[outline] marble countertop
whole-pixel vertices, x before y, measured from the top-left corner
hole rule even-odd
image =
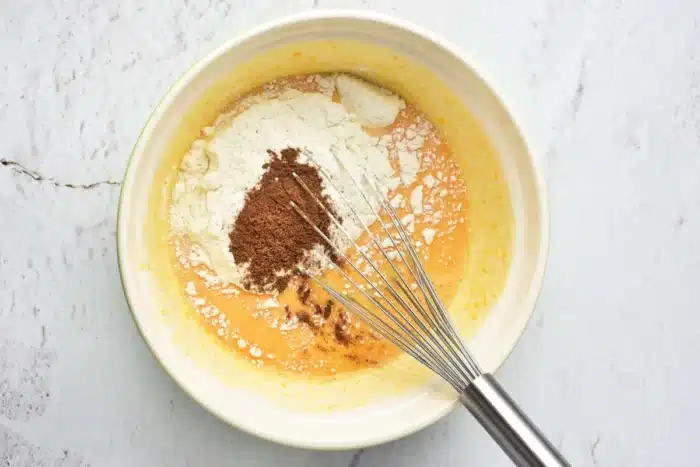
[[[131,148],[151,109],[175,78],[204,53],[227,38],[265,20],[308,9],[338,7],[369,8],[399,16],[435,30],[465,49],[491,78],[512,109],[546,173],[552,216],[551,253],[544,288],[533,319],[498,377],[576,466],[697,466],[700,426],[700,377],[695,373],[700,349],[700,3],[694,0],[509,0],[494,2],[355,0],[162,0],[147,2],[112,0],[40,0],[0,4],[0,133],[3,144],[0,159],[0,466],[249,466],[286,465],[290,467],[510,465],[466,412],[459,411],[420,433],[387,445],[354,452],[321,453],[278,446],[231,429],[188,398],[160,367],[138,335],[123,297],[116,264],[115,219],[121,177]]]

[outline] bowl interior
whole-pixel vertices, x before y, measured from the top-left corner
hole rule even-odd
[[[511,243],[512,257],[501,295],[468,343],[485,370],[495,371],[514,347],[532,312],[544,270],[547,240],[547,213],[541,183],[520,133],[501,102],[469,65],[445,44],[417,28],[373,15],[320,13],[283,20],[254,31],[243,38],[229,42],[197,64],[173,86],[147,123],[131,158],[122,190],[118,228],[118,246],[121,272],[126,294],[140,331],[162,365],[187,392],[216,415],[247,431],[284,444],[321,449],[362,447],[395,439],[420,429],[446,414],[454,406],[454,396],[427,384],[411,389],[386,386],[388,394],[395,390],[396,396],[345,407],[339,402],[354,395],[362,385],[374,385],[372,379],[340,382],[335,400],[328,400],[324,411],[299,410],[271,402],[270,393],[293,390],[294,383],[275,377],[261,378],[234,364],[201,365],[206,356],[222,352],[214,345],[192,337],[194,325],[174,310],[183,305],[164,292],[162,273],[156,271],[153,264],[164,261],[152,253],[162,247],[163,237],[151,235],[151,221],[166,218],[165,204],[150,204],[154,191],[167,197],[167,175],[177,162],[163,163],[164,154],[182,154],[192,139],[191,134],[213,120],[224,102],[255,84],[297,72],[346,71],[356,73],[393,88],[409,100],[419,100],[425,113],[443,120],[441,128],[448,136],[462,132],[464,119],[476,119],[490,141],[484,144],[484,156],[465,168],[503,175],[506,193],[495,192],[482,206],[485,222],[497,222],[505,209],[514,221],[502,240]],[[498,248],[498,241],[485,239],[486,248]],[[236,385],[245,377],[247,385]],[[485,177],[474,180],[479,185]]]

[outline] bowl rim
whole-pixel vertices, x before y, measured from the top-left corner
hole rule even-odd
[[[152,354],[171,379],[190,397],[212,414],[230,426],[263,439],[287,446],[319,450],[358,449],[377,445],[400,439],[417,432],[435,423],[451,412],[458,404],[458,400],[446,405],[431,416],[382,436],[377,436],[364,442],[300,444],[295,438],[257,430],[254,424],[244,425],[236,423],[207,401],[197,397],[177,378],[145,333],[131,297],[126,274],[127,269],[123,253],[125,232],[124,209],[125,195],[132,186],[134,160],[142,155],[145,144],[160,118],[171,102],[194,77],[221,55],[245,41],[262,33],[289,25],[328,19],[343,19],[367,21],[405,30],[441,48],[466,65],[484,83],[511,120],[515,131],[524,145],[526,158],[532,173],[540,217],[540,240],[534,275],[523,306],[527,310],[527,317],[518,335],[495,370],[498,371],[509,357],[521,339],[531,320],[541,291],[549,253],[550,231],[550,218],[545,181],[540,168],[513,114],[513,107],[506,104],[504,98],[492,85],[493,81],[475,62],[472,57],[459,47],[433,32],[409,21],[386,14],[371,11],[347,9],[319,9],[292,14],[264,22],[232,37],[212,49],[187,68],[169,87],[148,117],[141,130],[127,161],[118,200],[116,241],[119,276],[128,307],[139,333]]]

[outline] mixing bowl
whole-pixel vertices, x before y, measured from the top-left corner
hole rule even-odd
[[[471,209],[483,225],[503,235],[473,234],[473,254],[485,257],[479,273],[486,282],[498,269],[489,270],[491,258],[510,252],[502,275],[504,284],[485,319],[470,334],[468,343],[485,371],[495,371],[509,355],[531,316],[544,273],[548,241],[548,217],[543,184],[521,134],[501,100],[475,70],[474,64],[454,47],[428,31],[392,18],[370,13],[330,11],[307,13],[274,21],[227,42],[199,61],[174,84],[149,118],[131,156],[123,184],[119,206],[117,241],[121,276],[127,300],[141,334],[163,367],[186,392],[218,417],[246,431],[280,443],[316,449],[343,449],[369,446],[402,437],[438,420],[455,406],[455,397],[430,383],[389,389],[383,380],[402,377],[399,373],[366,382],[361,375],[318,390],[316,395],[288,378],[246,368],[201,335],[201,330],[180,309],[185,305],[167,285],[167,255],[163,254],[164,236],[155,234],[154,222],[167,218],[168,177],[200,128],[211,122],[229,99],[257,84],[294,73],[346,71],[357,74],[399,91],[408,101],[416,101],[445,134],[465,172],[472,199]],[[488,135],[488,143],[464,133],[470,118]],[[380,388],[384,387],[382,397],[360,397],[360,388]],[[314,400],[305,407],[291,406],[291,402],[305,397]],[[498,221],[509,216],[512,222],[502,229]],[[465,284],[465,290],[476,286],[476,278]],[[323,382],[304,382],[308,386],[323,386]],[[506,189],[498,191],[499,178]]]

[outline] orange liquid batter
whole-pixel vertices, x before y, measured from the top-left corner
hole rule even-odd
[[[310,298],[301,303],[295,282],[281,295],[274,297],[252,293],[232,285],[220,285],[211,280],[214,273],[205,266],[191,264],[185,259],[191,246],[188,239],[171,235],[170,240],[172,264],[178,279],[193,306],[192,312],[200,324],[224,346],[259,367],[291,372],[307,376],[326,376],[384,365],[397,357],[400,351],[389,342],[375,334],[338,304],[334,302],[330,318],[324,322],[314,324],[290,317],[290,311],[312,314],[319,311],[313,304],[324,307],[330,297],[318,286],[310,281]],[[430,129],[422,147],[416,151],[420,161],[420,169],[414,182],[407,186],[402,185],[391,192],[389,199],[398,200],[398,194],[404,200],[394,206],[400,218],[413,214],[411,237],[426,269],[444,303],[449,306],[458,289],[466,257],[469,224],[466,187],[458,164],[453,160],[449,146],[442,141],[437,131],[414,106],[408,104],[390,128],[366,130],[372,136],[392,136],[388,147],[397,176],[399,165],[394,149],[412,137],[415,128]],[[305,75],[272,82],[268,87],[293,88],[303,91],[317,91],[316,84]],[[350,293],[352,289],[337,271],[328,271],[323,279],[337,290]],[[347,327],[352,339],[344,343],[336,337],[336,324],[341,314],[347,318]],[[422,186],[422,201],[416,213],[410,201],[417,186]],[[361,245],[369,244],[366,233],[357,242]],[[355,262],[360,255],[353,250],[347,254]],[[380,226],[375,223],[370,229],[380,234]],[[231,106],[235,113],[236,103]]]

